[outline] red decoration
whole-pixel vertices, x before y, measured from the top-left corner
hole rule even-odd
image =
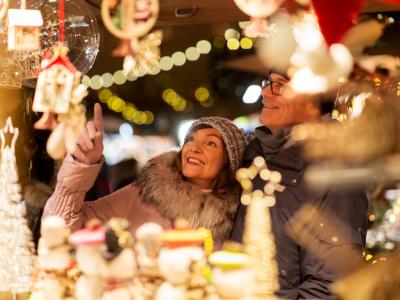
[[[355,23],[359,12],[363,4],[364,0],[311,0],[316,13],[321,32],[329,46],[332,44],[339,42],[344,35]]]

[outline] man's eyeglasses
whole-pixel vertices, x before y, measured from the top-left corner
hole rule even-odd
[[[271,92],[273,95],[277,95],[279,96],[283,94],[284,89],[286,85],[286,83],[279,82],[275,81],[273,81],[270,79],[266,79],[261,82],[261,88],[264,89],[268,87],[270,87]]]

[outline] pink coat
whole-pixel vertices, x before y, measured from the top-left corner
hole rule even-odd
[[[157,222],[166,229],[171,228],[174,220],[181,217],[187,219],[193,228],[205,227],[212,232],[217,245],[229,238],[239,202],[239,195],[236,191],[228,192],[222,196],[217,196],[183,180],[182,175],[172,166],[176,156],[176,152],[168,152],[149,161],[143,169],[137,181],[109,195],[94,201],[84,201],[85,193],[92,187],[101,167],[101,163],[90,166],[76,162],[71,156],[67,156],[58,174],[55,192],[47,202],[44,211],[43,218],[50,215],[57,215],[62,217],[73,231],[83,228],[90,219],[97,218],[105,222],[113,217],[120,217],[125,218],[131,223],[133,233],[140,226],[146,222]]]
[[[73,231],[83,228],[90,219],[97,218],[105,222],[113,217],[118,217],[125,218],[130,221],[133,232],[141,225],[147,222],[157,222],[165,228],[171,228],[171,221],[165,218],[152,206],[144,203],[139,195],[140,188],[133,184],[131,184],[95,201],[84,201],[86,192],[92,187],[103,163],[89,166],[75,161],[69,154],[65,159],[63,164],[58,174],[56,188],[54,193],[49,199],[46,204],[42,218],[52,215],[57,215],[63,218],[71,229]]]

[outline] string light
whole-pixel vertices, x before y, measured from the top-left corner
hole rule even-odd
[[[227,41],[227,46],[229,50],[235,50],[239,49],[240,43],[238,39],[232,38]]]
[[[174,109],[174,110],[179,112],[184,111],[187,106],[187,101],[174,90],[170,88],[166,89],[162,92],[162,97],[164,101]]]
[[[235,29],[229,28],[224,32],[225,39],[221,37],[216,37],[211,44],[208,40],[201,40],[197,42],[195,46],[188,47],[184,52],[180,51],[177,51],[170,56],[162,56],[158,65],[147,74],[150,75],[156,75],[163,71],[168,71],[172,70],[174,66],[183,66],[188,61],[197,61],[201,55],[209,54],[213,47],[218,50],[222,50],[226,44],[228,49],[232,51],[237,50],[241,48],[245,50],[251,49],[254,45],[253,40],[245,37],[240,40],[240,33]],[[141,71],[136,69],[128,74],[124,74],[123,70],[118,70],[112,74],[107,72],[101,75],[95,75],[91,77],[85,75],[82,79],[82,83],[95,90],[99,90],[103,88],[109,88],[114,84],[121,85],[129,81],[134,81],[143,76],[148,75]],[[239,28],[245,28],[250,23],[246,21],[244,22],[239,22]]]
[[[240,33],[236,30],[232,28],[230,28],[225,31],[224,36],[227,41],[231,39],[239,39],[240,37]]]
[[[117,70],[113,75],[113,79],[114,83],[118,85],[122,85],[127,81],[127,77],[126,76],[123,72],[122,70]]]
[[[196,89],[194,94],[196,99],[200,102],[204,102],[205,101],[209,98],[210,94],[209,90],[207,88],[203,87],[200,87]]]
[[[190,47],[186,49],[185,53],[187,60],[191,61],[195,61],[199,59],[200,55],[196,47]]]
[[[138,110],[134,104],[125,101],[117,95],[113,93],[110,89],[105,88],[98,92],[98,97],[101,103],[105,103],[110,110],[121,113],[124,119],[128,121],[137,125],[148,125],[154,122],[154,114],[150,111],[142,111]]]

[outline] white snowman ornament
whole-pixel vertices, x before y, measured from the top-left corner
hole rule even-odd
[[[249,260],[248,255],[243,253],[230,251],[218,251],[211,254],[209,258],[209,262],[213,266],[212,275],[212,282],[220,299],[224,300],[225,299],[245,299],[248,295],[250,290],[249,287],[251,283],[252,273],[249,267]]]
[[[61,217],[55,216],[49,216],[42,222],[41,229],[41,236],[38,247],[38,257],[39,277],[33,289],[31,299],[50,299],[55,300],[68,299],[72,299],[73,282],[68,278],[67,271],[71,263],[70,248],[67,241],[70,230],[66,226],[65,222]]]
[[[206,263],[206,256],[202,247],[204,240],[203,235],[197,230],[189,230],[187,224],[180,220],[176,225],[176,229],[167,231],[162,234],[162,240],[165,246],[161,251],[158,260],[159,268],[161,275],[167,280],[160,287],[156,294],[155,300],[162,300],[166,299],[173,300],[182,300],[191,298],[204,299],[204,289],[206,284],[205,280],[202,276],[202,269]]]
[[[75,293],[75,300],[95,300],[99,299],[104,285],[101,275],[101,271],[104,261],[101,252],[105,239],[105,227],[101,225],[100,221],[95,219],[90,221],[85,229],[77,231],[70,235],[68,242],[76,248],[75,258],[79,269],[82,273],[76,284]]]
[[[134,277],[136,274],[136,269],[135,254],[133,248],[133,239],[128,221],[121,218],[112,218],[106,223],[105,240],[105,249],[103,249],[102,254],[105,261],[102,267],[101,273],[105,284],[101,298],[101,300],[132,300],[143,299],[134,287]]]
[[[158,265],[158,257],[162,246],[161,235],[164,231],[160,224],[150,222],[144,224],[138,228],[135,234],[136,241],[135,245],[138,267],[138,277],[136,281],[137,286],[140,292],[145,299],[154,299],[154,296],[158,288],[164,280],[161,277]]]

